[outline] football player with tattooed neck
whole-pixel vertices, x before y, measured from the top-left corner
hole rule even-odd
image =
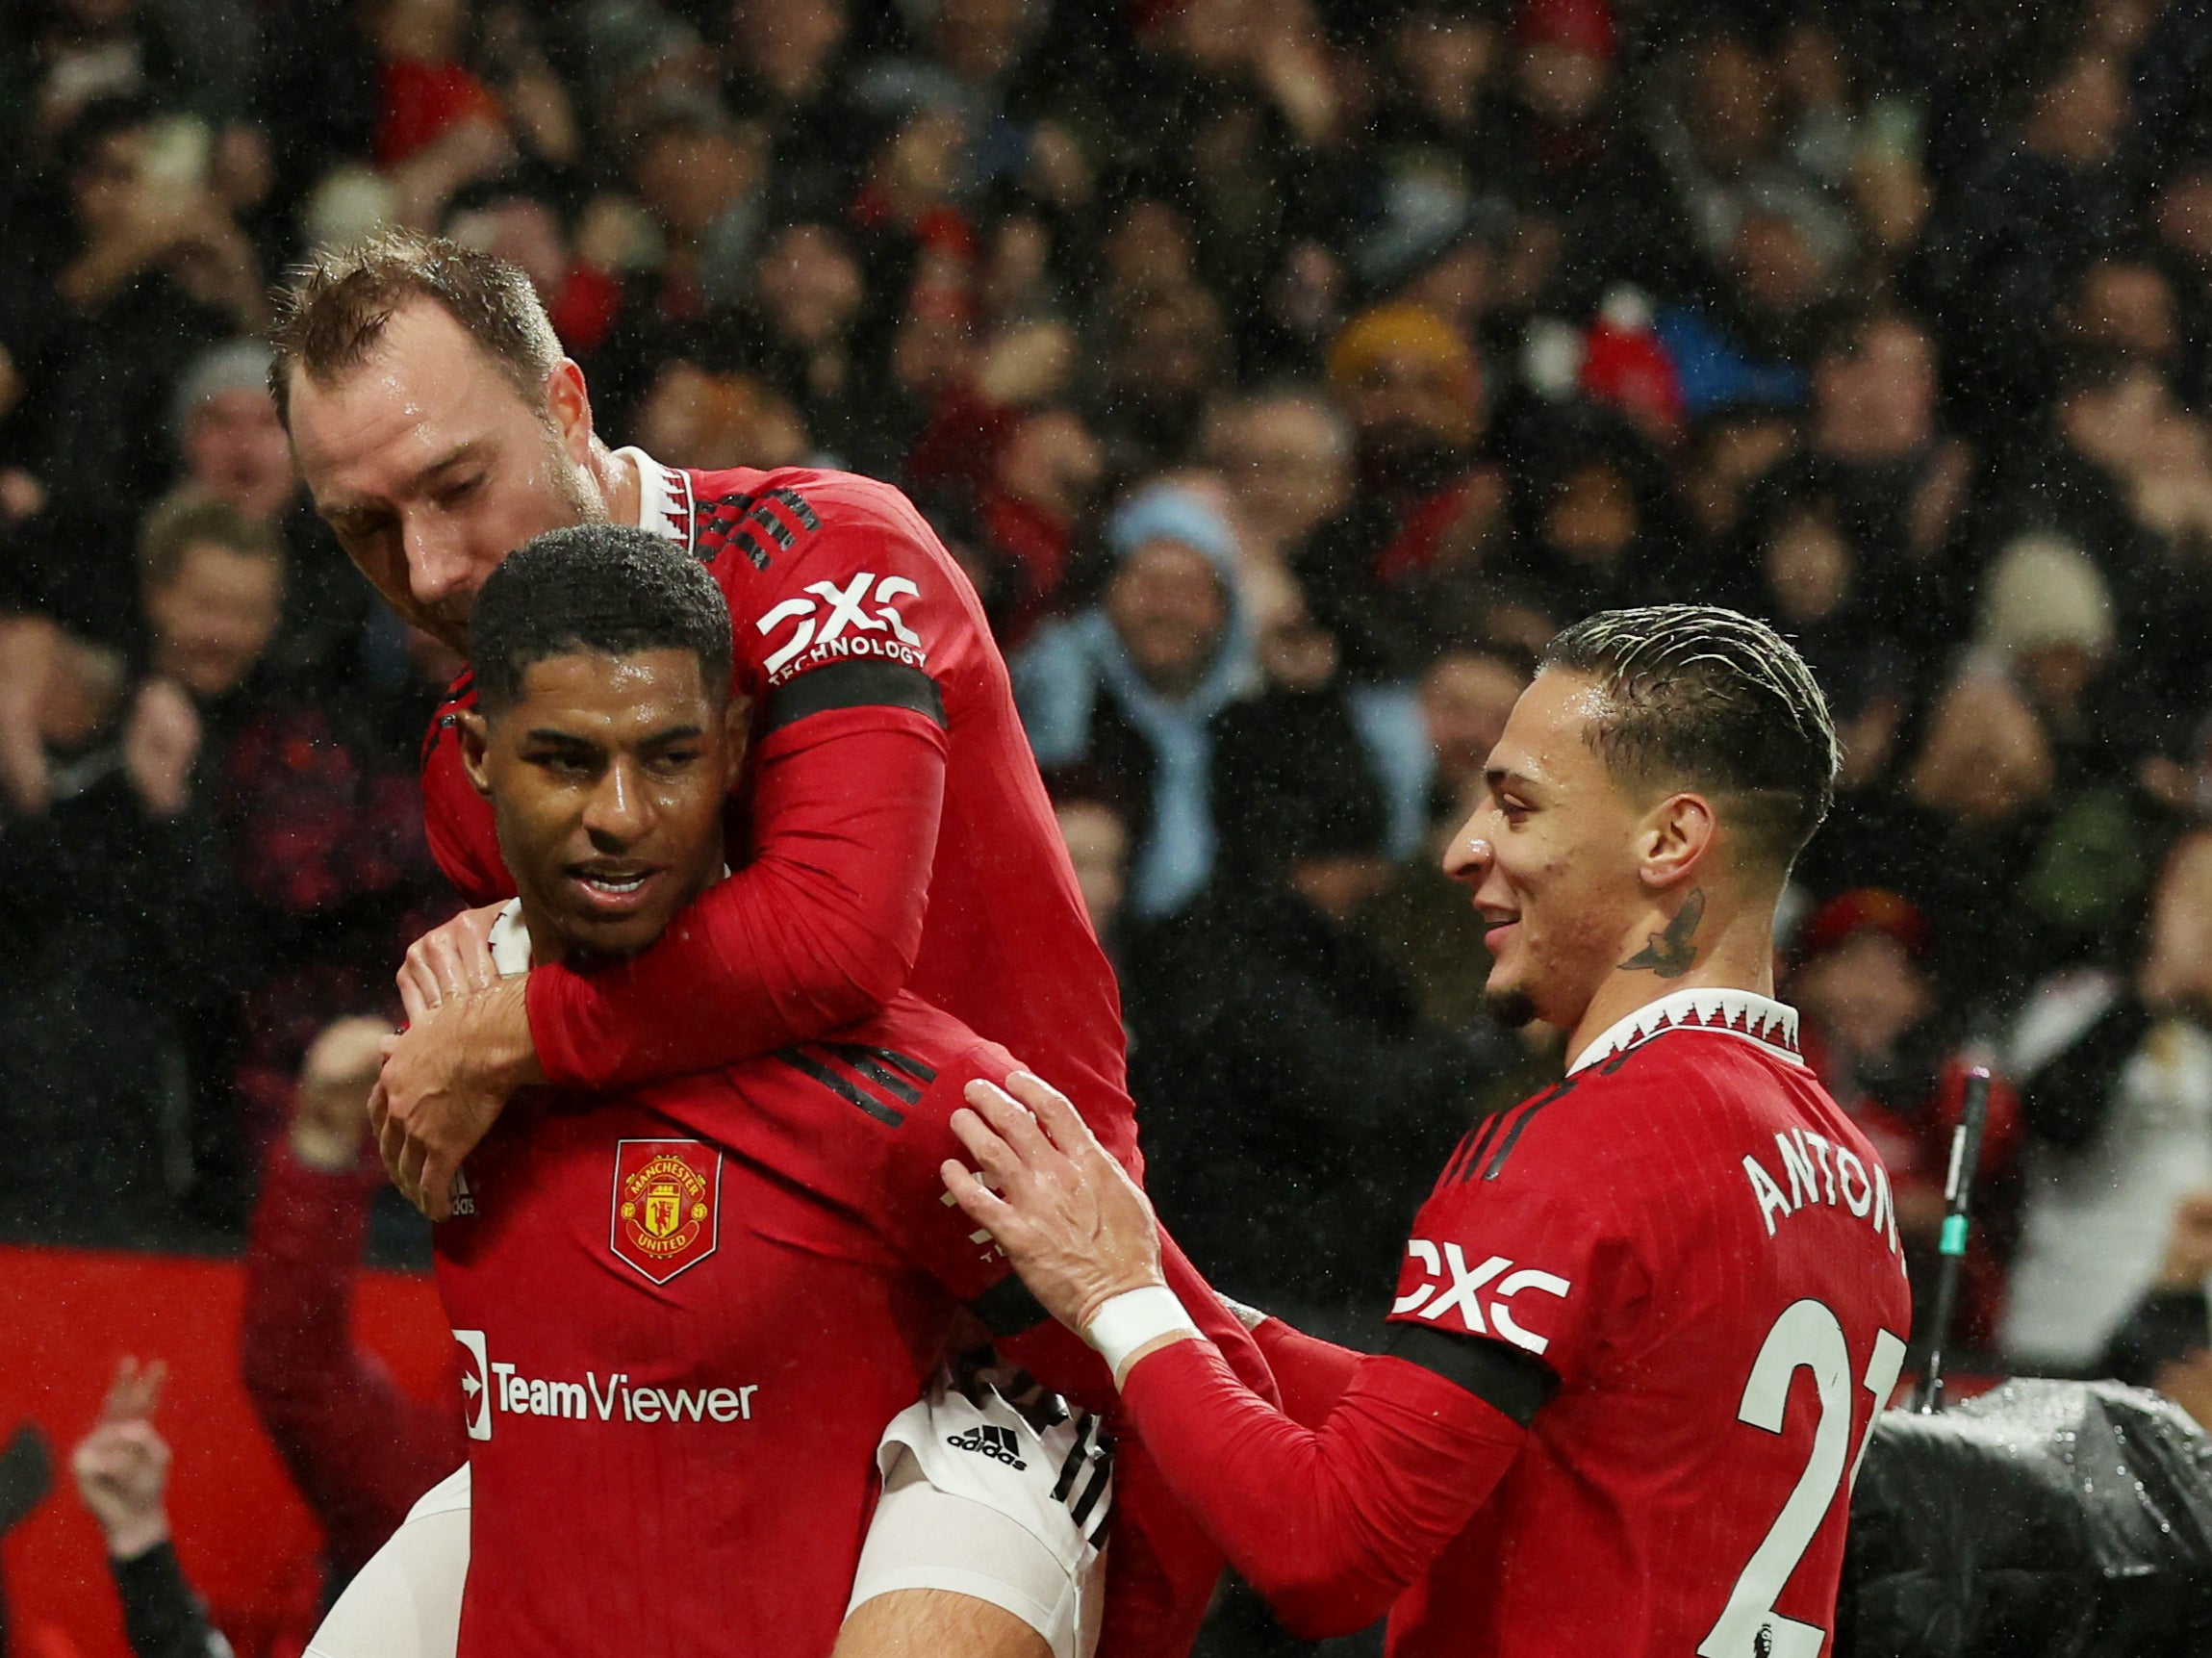
[[[1763,624],[1723,609],[1666,606],[1598,614],[1555,637],[1487,761],[1487,794],[1446,857],[1487,925],[1491,1007],[1510,1023],[1542,1019],[1569,1033],[1566,1076],[1533,1099],[1479,1121],[1459,1144],[1412,1226],[1379,1355],[1337,1348],[1265,1318],[1254,1330],[1284,1390],[1281,1412],[1245,1390],[1186,1317],[1156,1264],[1150,1208],[1057,1094],[1030,1075],[971,1085],[952,1125],[984,1178],[949,1162],[944,1180],[966,1212],[994,1234],[1041,1303],[1101,1349],[1157,1465],[1229,1557],[1298,1634],[1321,1638],[1389,1616],[1391,1658],[1582,1653],[1818,1658],[1832,1643],[1850,1483],[1903,1362],[1910,1302],[1891,1187],[1876,1153],[1803,1063],[1794,1010],[1773,1000],[1771,926],[1789,868],[1829,807],[1839,751],[1825,700],[1796,652]]]

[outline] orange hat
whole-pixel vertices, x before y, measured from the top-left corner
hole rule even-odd
[[[1441,363],[1472,388],[1477,376],[1476,357],[1467,341],[1438,315],[1413,302],[1392,302],[1369,309],[1353,318],[1337,335],[1329,351],[1327,370],[1331,383],[1339,387],[1355,382],[1380,358],[1402,351],[1419,354]]]

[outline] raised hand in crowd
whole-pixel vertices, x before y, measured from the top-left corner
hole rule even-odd
[[[152,1416],[165,1380],[166,1366],[158,1359],[146,1365],[128,1355],[121,1360],[94,1428],[71,1452],[71,1468],[81,1499],[99,1524],[112,1559],[135,1559],[168,1539],[170,1527],[165,1499],[171,1460],[168,1446],[152,1425]]]
[[[369,1098],[382,1061],[382,1042],[391,1033],[383,1021],[362,1016],[343,1017],[324,1029],[310,1047],[301,1067],[296,1109],[288,1136],[291,1152],[308,1166],[328,1173],[343,1173],[357,1165],[369,1129]]]
[[[123,756],[132,784],[147,810],[158,817],[173,817],[183,810],[189,800],[191,771],[202,738],[202,724],[188,696],[171,681],[154,678],[140,688],[123,733]]]

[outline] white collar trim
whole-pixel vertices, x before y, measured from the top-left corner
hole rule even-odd
[[[1566,1070],[1571,1075],[1671,1029],[1700,1030],[1738,1037],[1766,1049],[1802,1067],[1804,1063],[1798,1038],[1798,1014],[1794,1008],[1767,997],[1735,988],[1701,988],[1675,992],[1646,1004],[1621,1019],[1586,1046]]]
[[[634,466],[639,485],[639,516],[636,526],[656,532],[688,550],[693,542],[695,502],[689,473],[661,464],[635,446],[617,450],[617,455]]]

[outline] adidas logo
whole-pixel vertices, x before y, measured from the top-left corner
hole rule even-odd
[[[948,1436],[946,1442],[953,1448],[973,1452],[993,1458],[1018,1471],[1026,1469],[1027,1464],[1020,1458],[1016,1436],[1010,1428],[990,1424],[981,1424],[961,1435]]]

